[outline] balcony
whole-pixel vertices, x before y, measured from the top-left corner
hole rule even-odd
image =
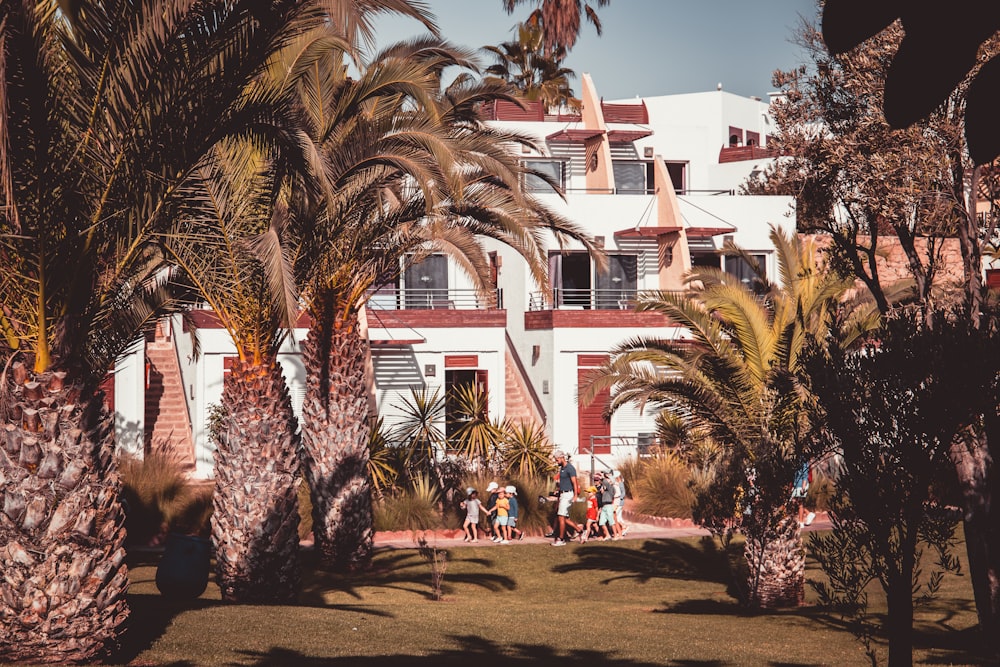
[[[367,304],[369,327],[378,328],[414,327],[437,328],[460,327],[506,327],[506,313],[503,309],[502,290],[496,289],[485,294],[473,289],[431,289],[385,287],[369,292]]]
[[[637,290],[631,289],[575,289],[553,288],[550,294],[542,291],[532,292],[529,296],[529,310],[534,311],[558,309],[595,310],[633,310]]]
[[[665,316],[656,312],[636,312],[634,306],[638,291],[633,289],[573,289],[555,288],[550,292],[533,292],[529,294],[528,310],[525,314],[525,329],[540,330],[562,328],[631,328],[665,327],[676,326]]]

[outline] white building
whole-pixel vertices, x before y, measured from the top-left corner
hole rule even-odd
[[[535,136],[541,151],[522,152],[522,158],[563,184],[565,199],[539,179],[526,185],[551,207],[593,234],[609,255],[609,270],[598,273],[582,246],[550,251],[550,291],[544,293],[531,281],[524,261],[508,247],[490,246],[498,291],[489,304],[477,299],[469,280],[442,255],[406,269],[396,285],[384,287],[369,301],[367,316],[374,374],[374,404],[389,425],[400,415],[396,407],[413,387],[433,389],[474,382],[489,389],[491,416],[530,419],[544,423],[553,444],[586,458],[591,451],[607,467],[652,436],[653,418],[634,409],[619,410],[608,424],[601,417],[602,401],[583,407],[576,402],[579,382],[621,340],[640,335],[683,337],[685,332],[657,314],[632,312],[630,303],[638,290],[681,290],[684,274],[694,266],[716,266],[741,276],[750,274],[742,262],[715,254],[727,239],[752,252],[771,276],[777,269],[768,235],[770,224],[794,231],[794,209],[791,197],[739,196],[737,187],[773,157],[767,149],[768,103],[722,91],[602,102],[588,75],[582,76],[583,113],[579,116],[548,114],[536,103],[524,109],[502,101],[483,111],[489,122]],[[159,335],[120,364],[114,394],[119,397],[146,395],[145,405],[116,400],[120,435],[143,433],[147,443],[171,440],[176,451],[189,452],[199,474],[210,475],[212,462],[206,427],[211,404],[220,402],[226,360],[236,353],[226,334],[204,313],[199,328],[201,355],[195,359],[187,335],[165,325]],[[306,333],[298,329],[279,355],[298,410],[305,380],[296,344]],[[134,372],[146,356],[146,374]]]

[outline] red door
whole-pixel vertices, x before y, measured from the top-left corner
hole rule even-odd
[[[578,449],[579,453],[589,453],[593,441],[593,454],[611,454],[610,433],[610,422],[604,419],[603,413],[609,402],[610,396],[610,389],[605,389],[587,406],[578,403],[578,432],[579,436]],[[578,388],[586,385],[594,368],[601,364],[607,358],[603,355],[578,355]]]

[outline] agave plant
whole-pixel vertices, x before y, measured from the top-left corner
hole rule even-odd
[[[532,421],[507,419],[503,423],[501,453],[502,466],[505,474],[525,478],[546,477],[554,468],[551,455],[553,448],[542,425]]]
[[[462,423],[451,438],[450,447],[470,461],[473,466],[489,469],[497,459],[503,434],[502,426],[490,418],[488,410],[489,400],[488,392],[476,384],[459,384],[451,388],[447,400],[451,404],[456,420]]]

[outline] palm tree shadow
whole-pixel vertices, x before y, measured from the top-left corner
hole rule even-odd
[[[614,653],[591,650],[563,650],[554,646],[538,644],[500,644],[476,636],[450,636],[455,645],[426,655],[414,655],[327,657],[306,656],[298,652],[276,647],[266,652],[243,651],[241,663],[261,667],[280,667],[293,664],[302,667],[465,667],[472,664],[482,667],[526,667],[558,665],[570,667],[591,667],[596,664],[608,667],[650,667],[662,664],[615,657]],[[695,667],[725,667],[731,663],[714,660],[706,661],[687,660],[665,663],[669,665]]]
[[[356,573],[331,573],[309,565],[304,568],[303,584],[298,603],[309,606],[330,607],[325,597],[330,592],[345,593],[359,601],[363,599],[362,588],[384,588],[418,593],[428,599],[433,599],[430,564],[415,551],[394,550],[377,559],[372,569]],[[453,592],[455,584],[465,584],[482,588],[490,592],[516,589],[516,581],[509,577],[496,574],[491,571],[494,564],[491,560],[479,558],[454,558],[462,550],[447,550],[449,563],[459,562],[464,564],[478,566],[475,571],[464,573],[446,573],[444,582],[443,593]]]
[[[204,609],[222,604],[220,601],[199,598],[194,600],[172,600],[156,594],[127,594],[130,611],[121,640],[109,658],[115,664],[129,664],[142,652],[146,650],[165,633],[175,616],[187,611]],[[184,661],[170,664],[179,667],[196,664],[191,662]]]
[[[705,536],[696,544],[685,541],[664,539],[660,540],[647,540],[640,549],[624,548],[614,544],[603,543],[576,550],[577,561],[558,566],[553,570],[562,573],[583,570],[598,570],[613,573],[601,583],[607,584],[617,580],[629,579],[644,583],[654,579],[691,579],[723,584],[727,586],[727,593],[735,597],[737,593],[733,575],[733,559],[737,552],[735,548],[723,549],[715,539]]]

